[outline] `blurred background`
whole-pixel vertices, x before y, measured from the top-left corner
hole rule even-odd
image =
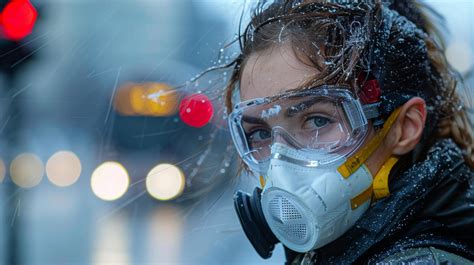
[[[283,250],[278,246],[271,260],[261,260],[245,237],[233,209],[232,195],[235,189],[251,190],[255,183],[252,178],[236,179],[236,158],[226,131],[223,103],[220,94],[227,75],[225,71],[216,71],[194,82],[193,78],[207,68],[228,61],[237,51],[230,47],[223,55],[220,50],[235,37],[241,12],[246,8],[241,0],[31,0],[0,0],[1,23],[0,60],[0,264],[283,264]],[[474,87],[473,69],[474,53],[474,2],[467,0],[432,0],[427,2],[445,17],[444,24],[449,31],[446,51],[451,64],[465,76],[468,87]],[[465,95],[468,101],[473,92],[468,90]],[[171,87],[180,86],[184,89],[175,90]]]

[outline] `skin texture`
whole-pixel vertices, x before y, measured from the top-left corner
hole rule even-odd
[[[241,100],[243,101],[255,98],[277,95],[285,91],[297,88],[304,84],[308,79],[317,75],[318,70],[303,63],[294,53],[289,45],[283,45],[252,54],[245,63],[240,82],[240,90]],[[365,163],[374,177],[386,160],[391,156],[400,156],[413,150],[421,138],[426,119],[426,105],[423,99],[416,97],[410,100],[401,107],[401,111],[396,121],[382,143]],[[375,130],[371,126],[367,140],[375,135]]]

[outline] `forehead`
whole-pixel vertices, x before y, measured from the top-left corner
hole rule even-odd
[[[242,102],[250,99],[277,95],[288,90],[297,88],[301,86],[318,73],[317,69],[302,62],[294,53],[289,44],[284,46],[275,47],[259,52],[253,53],[247,60],[244,66],[240,82],[240,93]]]

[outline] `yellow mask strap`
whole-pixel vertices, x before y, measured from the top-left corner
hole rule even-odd
[[[379,170],[374,178],[373,185],[374,198],[379,199],[390,195],[388,184],[388,180],[389,174],[394,165],[398,162],[399,159],[397,157],[391,156],[382,166],[380,170]]]
[[[382,130],[377,134],[363,147],[348,159],[345,163],[338,167],[338,171],[344,178],[348,178],[352,174],[370,157],[375,150],[381,143],[396,120],[400,112],[400,107],[394,111],[392,113],[386,121],[383,126]]]
[[[392,155],[382,166],[380,170],[379,170],[374,178],[372,187],[371,185],[364,191],[351,200],[351,209],[354,210],[356,209],[372,197],[372,193],[375,199],[380,199],[386,197],[390,195],[388,183],[388,179],[390,172],[394,165],[398,162],[399,158]]]
[[[350,200],[351,208],[353,210],[357,209],[360,206],[372,198],[373,190],[373,186],[369,186],[367,189],[355,197]]]
[[[261,175],[260,174],[259,181],[260,179],[260,183],[262,190],[265,186],[265,182],[266,184],[265,178]]]

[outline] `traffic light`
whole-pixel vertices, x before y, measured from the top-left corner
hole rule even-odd
[[[36,10],[29,0],[9,0],[5,5],[2,10],[0,14],[0,22],[1,34],[3,38],[13,41],[20,41],[31,33],[35,24],[37,17],[37,12]]]
[[[14,78],[22,67],[32,58],[32,48],[30,44],[23,41],[27,36],[31,34],[38,17],[38,13],[36,9],[29,0],[0,0],[0,73],[4,73],[8,79],[14,79]]]

